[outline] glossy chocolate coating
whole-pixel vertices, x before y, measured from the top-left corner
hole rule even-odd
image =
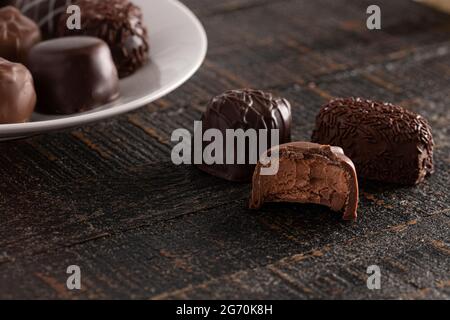
[[[253,188],[249,207],[253,209],[259,209],[266,202],[285,202],[308,203],[323,205],[329,207],[334,211],[342,211],[344,220],[356,220],[357,216],[358,198],[359,193],[357,176],[354,165],[350,159],[346,156],[341,148],[307,142],[293,142],[272,148],[268,152],[275,156],[273,151],[276,147],[279,156],[273,160],[279,161],[279,169],[277,175],[261,175],[261,168],[265,166],[260,163],[256,167],[253,178]]]
[[[41,36],[39,28],[32,20],[22,15],[18,9],[11,6],[0,8],[0,57],[1,57],[10,61],[24,63],[30,49],[41,40]]]
[[[30,118],[34,110],[36,102],[36,96],[32,76],[26,67],[21,64],[11,62],[1,58],[0,59],[0,124],[19,123],[27,122]]]
[[[66,12],[67,8],[71,3],[71,0],[0,0],[0,6],[12,5],[18,8],[25,15],[34,21],[40,28],[45,38],[50,38],[54,37],[58,20],[62,13]]]
[[[203,131],[210,129],[217,129],[221,131],[224,137],[226,136],[226,130],[231,129],[235,130],[240,129],[246,130],[251,129],[259,130],[260,129],[278,129],[279,133],[280,143],[285,143],[291,141],[291,124],[292,120],[291,111],[291,106],[287,100],[275,96],[270,93],[258,90],[246,89],[228,91],[212,99],[208,105],[206,112],[202,115]],[[203,164],[197,166],[202,170],[210,174],[227,180],[239,182],[250,182],[256,164],[219,164],[209,165]],[[249,147],[247,143],[246,150],[235,150],[235,156],[240,152],[244,152],[248,161]],[[270,147],[270,130],[269,135],[268,147]],[[226,144],[226,137],[224,139],[224,147]]]
[[[110,51],[106,43],[99,39],[91,37],[70,37],[45,41],[35,46],[30,52],[28,64],[34,78],[38,97],[37,108],[39,112],[50,114],[69,114],[86,111],[114,100],[119,96],[119,82],[117,72],[112,59]]]
[[[66,25],[68,16],[66,14],[61,16],[58,28],[58,36],[65,36],[84,35],[97,37],[105,41],[110,47],[120,77],[122,78],[132,74],[146,63],[149,57],[149,47],[147,30],[142,20],[142,12],[140,8],[136,6],[128,0],[110,0],[106,1],[90,0],[78,0],[73,3],[81,8],[81,30],[69,30]]]
[[[322,108],[316,120],[316,126],[312,139],[315,142],[334,145],[342,147],[346,155],[350,157],[355,164],[360,177],[384,182],[409,185],[418,184],[434,171],[433,160],[433,149],[434,143],[431,128],[427,121],[419,115],[401,107],[386,103],[355,98],[333,100]]]

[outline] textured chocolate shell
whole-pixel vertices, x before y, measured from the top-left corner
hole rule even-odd
[[[291,141],[291,124],[292,120],[291,111],[291,106],[287,100],[276,96],[270,93],[259,90],[247,89],[241,89],[239,90],[230,90],[212,99],[208,105],[206,112],[202,115],[203,131],[210,129],[219,129],[225,138],[227,129],[241,129],[245,131],[249,129],[264,129],[268,130],[268,141],[267,146],[270,147],[271,138],[270,129],[279,129],[279,143],[285,143]],[[208,165],[204,164],[198,165],[198,168],[210,174],[230,181],[243,182],[249,182],[251,180],[256,163],[248,163],[244,164],[218,164]],[[235,150],[233,154],[243,153],[248,160],[251,147],[247,144],[244,150]],[[224,149],[224,155],[228,151]],[[226,145],[226,138],[224,145]]]

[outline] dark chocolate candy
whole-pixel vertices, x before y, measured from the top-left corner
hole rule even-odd
[[[119,83],[117,71],[114,65],[109,48],[105,42],[99,39],[91,37],[68,37],[41,42],[30,51],[28,65],[34,78],[38,97],[37,108],[39,112],[51,114],[70,114],[89,110],[116,99],[119,95]]]
[[[100,38],[106,42],[110,47],[120,77],[122,78],[132,74],[146,63],[149,57],[149,47],[147,30],[142,20],[142,10],[128,0],[110,0],[106,1],[92,0],[78,0],[73,3],[81,8],[81,30],[69,30],[66,25],[67,15],[61,16],[58,28],[58,35],[63,36],[86,35]]]
[[[334,145],[342,147],[346,155],[350,157],[355,164],[360,177],[384,182],[411,185],[417,184],[423,181],[425,177],[434,172],[433,159],[433,138],[430,126],[424,118],[417,114],[401,107],[386,103],[355,98],[333,100],[322,108],[316,120],[316,126],[312,139],[315,142]]]
[[[250,208],[258,209],[266,202],[286,202],[319,204],[329,207],[334,211],[343,211],[343,220],[356,220],[358,203],[358,181],[354,165],[350,159],[346,156],[341,148],[305,142],[293,142],[272,148],[267,152],[272,154],[272,161],[279,161],[279,169],[277,175],[261,175],[261,169],[267,165],[258,164],[255,170],[253,178],[253,187],[250,202]],[[278,157],[274,156],[274,148],[278,150]]]
[[[38,26],[33,21],[21,14],[21,12],[16,8],[12,6],[8,6],[6,7],[0,8],[0,57],[1,57],[10,61],[24,63],[30,49],[41,40],[41,34]]]
[[[72,0],[0,0],[0,6],[12,5],[20,9],[22,13],[37,23],[38,26],[40,27],[45,38],[50,38],[54,36],[59,18],[62,13],[66,12],[67,8],[70,4]]]
[[[279,129],[279,143],[285,143],[291,141],[291,106],[287,100],[275,96],[270,93],[258,90],[246,89],[228,91],[212,99],[208,105],[207,109],[202,118],[203,131],[210,129],[217,129],[221,131],[224,137],[224,147],[227,145],[226,134],[226,129],[242,129],[245,131],[249,129],[268,129],[268,141],[267,146],[270,147],[271,140],[270,129]],[[245,150],[235,150],[235,159],[240,151],[246,155],[246,164],[215,164],[211,165],[203,164],[197,166],[202,170],[210,174],[227,180],[239,182],[250,182],[256,164],[249,164],[249,152],[250,148],[247,142]],[[224,156],[227,151],[224,149]]]
[[[17,123],[22,123],[29,120],[35,107],[36,101],[36,96],[32,76],[26,67],[21,64],[11,62],[4,59],[0,58],[0,124]]]

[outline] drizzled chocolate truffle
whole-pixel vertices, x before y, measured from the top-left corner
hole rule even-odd
[[[146,63],[149,57],[149,52],[148,35],[147,30],[142,20],[143,18],[141,9],[127,0],[110,0],[106,1],[92,0],[78,0],[73,3],[81,8],[81,30],[69,30],[66,25],[68,16],[64,13],[61,17],[58,26],[58,36],[70,36],[83,35],[97,37],[105,41],[110,47],[120,77],[122,78],[132,74]]]
[[[17,123],[22,123],[29,120],[35,107],[36,101],[36,96],[32,76],[26,67],[21,64],[13,63],[1,58],[0,59],[0,124]]]
[[[278,202],[311,203],[327,206],[334,211],[342,211],[344,220],[356,220],[357,216],[358,196],[358,183],[354,163],[346,156],[341,148],[305,142],[294,142],[275,147],[268,151],[271,155],[273,161],[278,161],[278,172],[273,175],[262,175],[260,170],[270,164],[258,164],[253,175],[253,186],[249,208],[258,209],[266,202]],[[273,154],[276,148],[278,155]]]
[[[398,106],[392,104],[358,98],[334,99],[322,108],[316,120],[316,127],[313,134],[312,140],[317,143],[334,145],[342,147],[346,155],[350,157],[355,164],[359,177],[385,182],[409,185],[414,185],[423,181],[425,177],[434,172],[433,159],[433,149],[434,143],[431,128],[426,119],[415,113]]]
[[[224,158],[230,150],[226,150],[227,140],[226,129],[236,130],[241,129],[245,132],[249,129],[256,129],[254,130],[266,129],[268,134],[267,148],[270,148],[272,138],[270,130],[275,129],[279,130],[279,143],[285,143],[290,141],[291,137],[291,106],[287,100],[273,95],[270,93],[258,90],[246,89],[228,91],[212,99],[209,103],[206,111],[202,117],[202,126],[203,133],[209,129],[218,129],[224,138],[224,148],[223,152]],[[254,145],[250,146],[250,142],[246,140],[245,149],[237,149],[239,145],[235,144],[234,157],[234,164],[214,164],[210,165],[204,164],[197,164],[200,169],[210,174],[227,180],[241,182],[247,182],[251,181],[256,162],[252,163],[249,162],[251,152],[256,152],[255,148],[259,143],[259,135],[258,142]],[[246,160],[245,164],[238,164],[237,159],[239,155],[245,155]],[[260,149],[258,155],[266,151]],[[203,148],[208,144],[204,143]]]
[[[112,60],[111,53],[106,43],[98,38],[88,37],[68,37],[41,42],[30,51],[28,64],[35,81],[38,98],[37,110],[42,113],[53,114],[69,114],[87,111],[116,99],[119,95],[119,81],[117,71]]]
[[[41,40],[41,34],[37,25],[30,19],[22,15],[18,9],[12,6],[8,6],[0,9],[0,57],[1,57],[10,61],[24,63],[30,49]]]
[[[11,5],[17,7],[23,14],[33,20],[40,28],[45,38],[52,38],[55,34],[56,26],[62,13],[66,12],[67,8],[71,3],[71,0],[0,0],[0,6]]]

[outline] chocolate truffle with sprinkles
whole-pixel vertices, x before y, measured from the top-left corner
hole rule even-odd
[[[322,108],[316,120],[316,126],[312,138],[314,142],[342,147],[346,155],[351,158],[355,165],[359,176],[370,180],[407,185],[414,185],[422,182],[426,177],[434,172],[433,157],[433,149],[434,145],[431,127],[426,119],[415,113],[393,104],[359,98],[342,98],[331,101]]]
[[[69,30],[66,25],[67,20],[69,16],[65,14],[60,17],[58,26],[57,35],[61,37],[70,36],[85,35],[99,38],[105,41],[110,47],[120,77],[123,78],[132,74],[144,65],[149,60],[149,53],[148,32],[142,20],[143,17],[141,9],[128,0],[77,0],[73,4],[79,6],[81,11],[81,29]]]

